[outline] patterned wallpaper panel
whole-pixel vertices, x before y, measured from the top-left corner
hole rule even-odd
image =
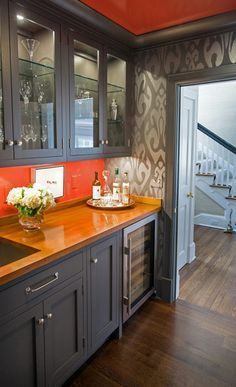
[[[132,124],[132,157],[126,158],[119,158],[109,159],[105,161],[106,168],[110,169],[113,173],[115,166],[119,167],[123,171],[128,171],[131,183],[131,191],[136,194],[158,197],[164,197],[165,183],[165,143],[166,121],[166,105],[168,104],[166,92],[167,84],[167,76],[171,74],[210,68],[236,63],[236,31],[233,31],[216,35],[152,49],[141,52],[136,55],[135,62],[135,100]]]

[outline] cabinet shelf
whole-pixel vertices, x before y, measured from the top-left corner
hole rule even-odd
[[[81,89],[85,88],[87,91],[94,92],[98,93],[98,80],[96,80],[92,78],[86,77],[78,74],[74,74],[76,80],[79,79],[83,80],[84,82],[88,82],[87,87],[86,85],[82,86],[81,85]],[[107,93],[114,93],[121,92],[125,93],[125,88],[120,86],[109,83],[107,85]],[[92,85],[97,86],[93,88]],[[88,83],[91,82],[90,84]],[[75,83],[77,83],[76,81]]]
[[[22,76],[32,77],[45,76],[54,76],[54,68],[48,65],[46,65],[39,63],[23,59],[18,59],[19,67],[19,75]]]

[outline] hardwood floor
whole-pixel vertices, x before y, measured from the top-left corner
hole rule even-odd
[[[179,298],[188,302],[208,309],[224,315],[236,318],[236,234],[225,234],[220,230],[198,226],[195,226],[196,260],[182,269],[180,275],[180,294]]]
[[[196,231],[197,251],[198,260],[181,271],[182,280],[181,297],[176,303],[171,305],[155,300],[149,300],[124,326],[123,337],[119,340],[112,340],[106,343],[86,366],[69,381],[67,387],[116,387],[120,386],[131,387],[216,387],[236,387],[236,313],[235,304],[236,282],[236,235],[228,235],[216,230],[208,230],[197,227]]]
[[[234,319],[220,315],[197,306],[192,305],[181,300],[171,305],[156,301],[150,300],[125,324],[123,337],[119,340],[112,340],[105,344],[86,367],[72,379],[68,386],[73,387],[115,387],[119,386],[136,387],[172,386],[179,387],[201,387],[236,386],[236,323]]]

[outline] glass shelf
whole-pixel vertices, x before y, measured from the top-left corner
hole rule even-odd
[[[123,88],[123,87],[112,84],[109,84],[108,82],[107,87],[107,93],[115,93],[119,92],[119,93],[121,92],[125,93],[125,88]]]
[[[76,86],[79,82],[80,84],[80,89],[86,89],[86,91],[95,92],[93,93],[98,93],[98,81],[94,79],[76,74],[74,74],[75,78],[75,84]],[[121,87],[122,86],[117,86],[113,84],[108,84],[107,86],[108,88],[107,93],[115,93],[119,92],[125,93],[125,88]]]
[[[50,66],[35,62],[23,59],[20,59],[18,60],[19,64],[19,75],[22,76],[35,77],[42,76],[46,76],[50,75],[54,76],[54,68]]]
[[[109,119],[107,121],[109,126],[110,125],[120,125],[124,124],[124,121],[119,119],[115,120]]]

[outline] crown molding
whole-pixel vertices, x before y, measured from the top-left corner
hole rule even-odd
[[[164,29],[139,35],[135,35],[89,7],[77,0],[50,0],[54,5],[63,9],[79,19],[83,23],[87,24],[91,27],[96,28],[113,39],[120,42],[125,45],[134,49],[140,50],[158,45],[166,44],[204,35],[231,29],[236,27],[236,11],[229,12],[209,17],[195,21]]]

